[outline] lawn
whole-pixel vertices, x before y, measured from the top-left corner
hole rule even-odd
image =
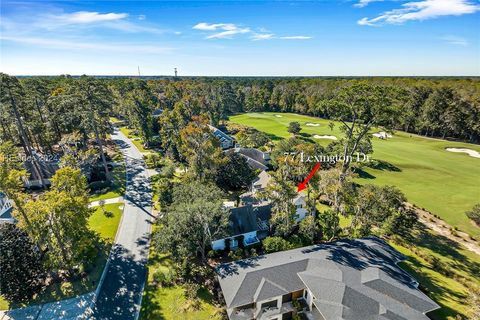
[[[116,233],[122,214],[123,207],[123,203],[113,203],[104,205],[105,214],[100,207],[96,207],[94,214],[90,217],[89,221],[89,225],[90,229],[98,233],[103,240],[109,243],[112,243],[115,237]]]
[[[140,152],[145,153],[150,153],[151,151],[144,148],[143,143],[140,137],[134,134],[133,135],[133,130],[126,127],[121,127],[120,130],[123,134],[125,134],[128,138],[132,140],[133,144],[137,147]]]
[[[449,224],[479,238],[480,230],[465,216],[464,212],[472,208],[474,204],[480,202],[480,159],[471,157],[465,154],[448,152],[444,149],[448,147],[468,148],[480,151],[480,147],[473,144],[454,142],[428,138],[402,132],[396,132],[393,138],[385,140],[372,138],[374,150],[372,157],[388,162],[389,166],[381,168],[367,168],[358,182],[382,185],[388,184],[397,186],[405,193],[409,201],[438,215]],[[230,117],[230,122],[253,127],[268,134],[275,140],[291,136],[287,131],[289,122],[298,121],[302,127],[302,134],[308,139],[318,141],[323,145],[329,144],[330,140],[322,139],[314,139],[309,135],[333,135],[339,138],[343,136],[337,125],[332,130],[328,125],[330,121],[318,118],[294,114],[274,113],[249,113]],[[307,126],[306,123],[318,123],[320,126]]]
[[[158,287],[153,284],[152,280],[152,276],[155,270],[164,270],[172,267],[172,262],[167,255],[158,255],[151,249],[148,265],[148,282],[146,286],[142,302],[140,317],[141,320],[154,319],[177,320],[221,320],[220,310],[212,304],[212,298],[210,294],[206,289],[202,288],[198,291],[197,298],[201,301],[199,310],[193,311],[185,311],[181,308],[185,305],[186,299],[184,295],[184,290],[181,286],[163,287]]]
[[[105,264],[119,224],[122,213],[121,206],[124,204],[118,203],[105,205],[105,210],[113,215],[107,217],[100,208],[97,208],[90,218],[89,223],[90,228],[99,234],[102,241],[101,249],[95,260],[85,271],[88,275],[78,280],[54,284],[49,286],[38,296],[27,304],[30,305],[55,301],[69,298],[89,292],[95,289],[101,276]],[[0,310],[4,310],[9,308],[8,302],[4,300],[0,297]],[[11,305],[12,308],[20,307],[25,305]]]
[[[477,255],[461,247],[456,243],[447,238],[429,231],[422,230],[416,233],[405,243],[401,245],[393,243],[391,245],[408,257],[407,260],[403,261],[399,265],[418,280],[420,284],[428,290],[428,295],[442,307],[431,314],[433,320],[442,320],[446,319],[453,320],[458,313],[468,320],[469,307],[466,302],[468,298],[468,294],[469,290],[466,285],[480,284],[480,257]],[[432,257],[438,258],[441,264],[445,266],[445,269],[431,264]],[[448,274],[441,270],[447,270]]]

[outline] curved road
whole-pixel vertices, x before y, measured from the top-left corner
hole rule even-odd
[[[126,189],[123,216],[105,269],[96,291],[94,302],[92,307],[94,320],[125,319],[137,319],[139,314],[142,295],[146,279],[146,265],[148,257],[151,229],[153,220],[151,204],[152,195],[149,176],[142,155],[132,142],[116,128],[112,138],[120,148],[126,159]]]

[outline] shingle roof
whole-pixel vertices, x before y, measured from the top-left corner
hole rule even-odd
[[[209,125],[209,127],[213,134],[214,135],[221,141],[233,141],[234,139],[230,136],[219,129],[213,126]]]
[[[254,160],[264,165],[268,164],[270,160],[270,155],[257,149],[253,148],[244,148],[238,147],[240,148],[235,148],[234,151],[238,153]]]
[[[281,295],[282,289],[291,292],[308,287],[315,298],[314,303],[325,319],[361,320],[366,319],[429,319],[423,314],[440,307],[416,288],[417,282],[395,264],[405,258],[383,241],[374,237],[355,240],[346,240],[285,251],[220,265],[217,269],[219,280],[228,309],[259,301],[255,295],[258,291],[262,292],[262,299]]]
[[[264,221],[268,221],[271,216],[271,205],[256,206],[248,205],[243,207],[233,208],[230,209],[230,214],[229,219],[230,223],[229,232],[230,236],[232,236],[247,233],[253,231],[258,230],[258,219]]]

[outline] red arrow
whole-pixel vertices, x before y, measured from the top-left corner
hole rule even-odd
[[[305,189],[309,180],[311,179],[320,168],[321,166],[321,162],[317,163],[313,169],[305,179],[304,181],[299,184],[298,183],[298,187],[297,192],[299,192]]]

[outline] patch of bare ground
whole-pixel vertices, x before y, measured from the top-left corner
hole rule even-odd
[[[423,209],[416,207],[415,205],[407,204],[409,207],[413,207],[417,213],[420,222],[421,222],[434,231],[463,246],[470,251],[480,255],[480,244],[477,240],[473,238],[468,234],[464,232],[457,230],[451,226],[441,219],[437,217],[433,214]]]

